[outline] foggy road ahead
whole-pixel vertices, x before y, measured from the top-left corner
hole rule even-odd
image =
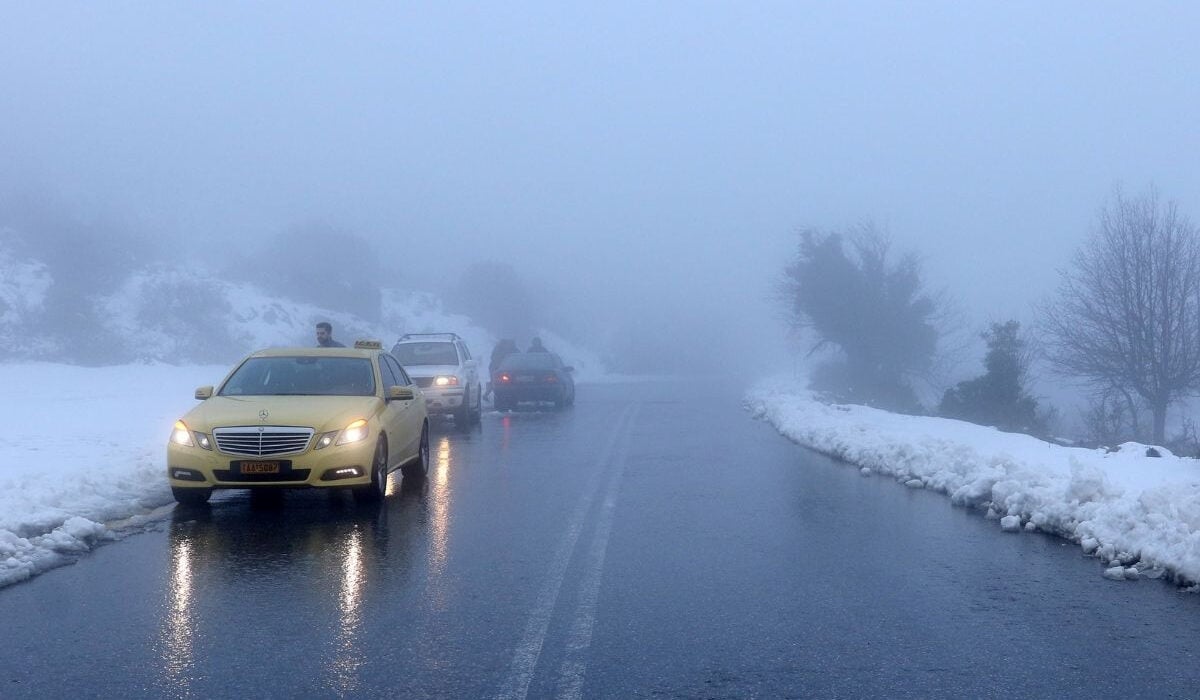
[[[218,493],[209,509],[177,509],[167,521],[24,584],[0,590],[0,697],[1013,697],[1092,697],[1112,693],[1162,697],[1194,694],[1200,674],[1190,640],[1200,635],[1200,599],[1159,583],[1117,584],[1101,578],[1097,562],[1047,536],[1003,534],[994,522],[950,505],[943,496],[910,489],[802,451],[744,413],[737,388],[684,381],[580,386],[577,407],[563,412],[485,413],[482,426],[463,433],[449,423],[436,428],[429,479],[419,486],[394,480],[383,509],[363,509],[347,496],[292,491],[277,499]]]

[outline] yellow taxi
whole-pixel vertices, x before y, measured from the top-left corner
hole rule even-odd
[[[234,368],[215,391],[213,386],[198,387],[194,396],[202,402],[176,422],[167,447],[167,476],[176,501],[186,504],[205,504],[214,489],[307,488],[351,488],[357,500],[378,501],[384,496],[388,474],[399,468],[405,478],[423,479],[429,465],[429,427],[424,397],[399,363],[376,341],[358,341],[353,348],[274,348],[251,353]]]

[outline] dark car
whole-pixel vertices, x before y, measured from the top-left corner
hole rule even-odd
[[[546,352],[532,353],[516,353],[506,356],[492,376],[494,396],[494,407],[498,410],[514,409],[519,402],[548,402],[559,408],[572,405],[575,399],[575,385],[572,373],[574,368],[564,364],[557,354]]]

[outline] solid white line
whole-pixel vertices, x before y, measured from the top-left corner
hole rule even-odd
[[[566,642],[564,660],[560,668],[556,697],[571,700],[581,698],[587,667],[585,659],[591,643],[601,579],[619,491],[629,453],[629,443],[627,439],[622,445],[616,458],[614,468],[605,492],[605,497],[589,551],[585,575],[580,585],[579,600]],[[640,405],[636,405],[631,418],[631,424],[635,422]]]
[[[515,650],[508,677],[497,697],[506,700],[522,700],[526,698],[568,565],[574,552],[586,516],[591,509],[604,469],[617,442],[624,432],[634,407],[629,405],[622,413],[617,422],[590,478],[581,499],[569,522],[566,533],[556,552],[542,588],[531,612],[521,639]]]

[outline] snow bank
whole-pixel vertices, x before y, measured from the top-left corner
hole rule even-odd
[[[747,393],[746,406],[753,416],[768,421],[792,441],[860,467],[867,473],[886,474],[905,484],[946,494],[954,504],[980,509],[998,520],[1004,531],[1036,530],[1064,537],[1121,570],[1120,578],[1167,575],[1181,583],[1200,583],[1200,464],[1156,446],[1159,457],[1148,456],[1147,446],[1129,443],[1114,452],[1057,446],[1025,435],[1007,433],[957,420],[899,415],[861,406],[822,404],[793,380],[762,381]]]

